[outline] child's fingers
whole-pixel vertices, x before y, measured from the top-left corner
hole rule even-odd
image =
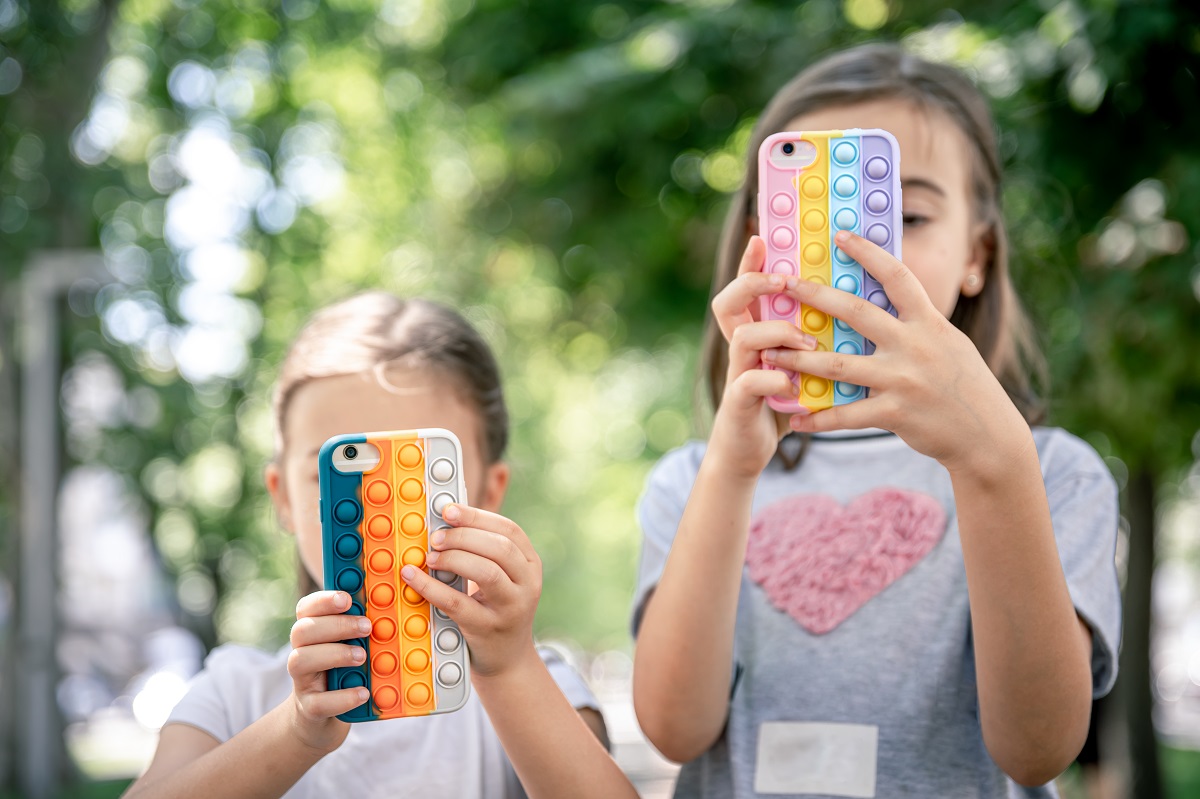
[[[365,661],[366,653],[362,647],[336,643],[325,643],[307,646],[293,650],[289,656],[287,666],[289,674],[294,681],[302,681],[317,673],[334,668],[360,666]]]
[[[297,699],[304,714],[310,718],[315,720],[331,718],[350,711],[366,702],[370,695],[368,689],[364,687],[357,687],[332,691],[306,692],[297,694]]]
[[[300,598],[296,608],[297,617],[310,617],[340,614],[349,609],[351,602],[350,596],[344,591],[325,590],[312,593]]]
[[[441,610],[462,627],[473,628],[479,626],[483,609],[477,600],[473,599],[463,592],[434,578],[422,570],[407,564],[401,571],[401,578],[433,606]]]
[[[338,642],[367,635],[371,632],[371,621],[365,617],[340,614],[330,616],[302,617],[295,622],[291,628],[290,641],[293,649],[316,644]]]
[[[483,590],[487,592],[488,597],[504,600],[516,591],[516,585],[500,565],[493,561],[471,552],[456,549],[442,552],[434,551],[429,553],[428,560],[429,567],[452,572],[474,582]]]
[[[467,527],[496,533],[510,540],[528,561],[536,561],[538,557],[532,543],[521,527],[511,520],[499,514],[454,502],[443,509],[443,519],[459,528]]]
[[[794,280],[786,292],[805,305],[843,321],[864,336],[878,343],[887,340],[895,330],[899,320],[866,299],[842,290],[808,280]],[[818,329],[828,320],[822,320],[813,325]],[[812,312],[805,310],[805,316]]]
[[[767,397],[777,396],[783,398],[794,398],[796,390],[787,372],[783,370],[771,370],[755,369],[743,373],[728,384],[725,397],[722,402],[723,406],[728,405],[741,410],[752,410]]]
[[[879,371],[878,360],[865,356],[823,351],[802,351],[785,349],[763,351],[764,363],[792,371],[819,376],[832,380],[866,386],[877,386]]]
[[[747,283],[741,280],[742,276],[750,274],[761,274],[767,250],[762,239],[757,236],[751,236],[738,267],[738,276],[728,284],[713,298],[712,307],[723,335],[728,341],[736,325],[756,320],[755,311],[754,295],[747,296],[740,300],[728,298],[728,295],[743,291]],[[761,278],[751,278],[751,283],[756,282],[766,284]]]
[[[838,405],[809,414],[799,414],[792,416],[789,422],[791,429],[798,432],[811,433],[879,427],[887,427],[881,414],[879,400],[873,397],[868,398],[844,405]]]
[[[750,309],[756,306],[759,297],[783,292],[786,284],[784,275],[749,272],[738,276],[721,290],[713,299],[711,305],[712,310],[724,337],[729,340],[737,326],[754,321]]]
[[[839,231],[835,237],[838,246],[859,263],[881,284],[898,313],[905,315],[936,311],[921,283],[906,265],[870,240],[846,231]]]
[[[499,565],[513,582],[522,585],[531,579],[531,563],[513,540],[500,534],[481,529],[465,527],[437,530],[431,537],[431,543],[434,549],[440,552],[459,550],[476,554]]]
[[[761,360],[761,351],[772,348],[813,349],[818,345],[816,339],[802,331],[789,321],[774,320],[742,325],[735,330],[730,345],[730,368],[738,374],[748,369],[757,368]]]

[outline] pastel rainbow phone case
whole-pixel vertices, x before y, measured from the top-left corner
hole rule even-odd
[[[467,502],[459,441],[451,431],[436,429],[342,435],[326,440],[318,455],[325,588],[346,591],[353,599],[348,614],[368,616],[374,624],[369,638],[347,641],[363,647],[368,655],[363,666],[331,669],[326,675],[329,690],[365,686],[370,690],[370,701],[338,717],[349,722],[449,713],[464,706],[469,692],[469,657],[458,625],[429,604],[400,578],[400,569],[407,563],[425,570],[430,532],[447,526],[440,513],[450,502]],[[433,571],[437,579],[465,591],[464,578],[449,572]]]
[[[880,284],[833,242],[833,236],[842,229],[864,236],[897,258],[901,257],[902,213],[898,144],[892,134],[879,129],[851,129],[842,131],[786,132],[768,136],[759,149],[759,230],[768,248],[764,270],[811,280],[845,290],[896,314]],[[760,319],[789,321],[818,340],[818,350],[870,355],[875,345],[844,322],[782,294],[760,297]],[[789,373],[796,391],[793,399],[768,398],[769,407],[780,412],[815,411],[856,401],[867,396],[867,388],[811,375]]]

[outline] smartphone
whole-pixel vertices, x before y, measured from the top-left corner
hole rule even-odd
[[[833,236],[843,228],[866,238],[901,259],[902,212],[899,147],[893,135],[881,129],[844,130],[778,133],[766,138],[759,150],[758,223],[768,251],[763,270],[798,277],[836,287],[864,298],[896,315],[881,285],[833,242]],[[848,325],[816,308],[801,304],[785,294],[760,297],[760,320],[787,320],[818,340],[817,350],[870,355],[875,345]],[[866,398],[868,389],[853,384],[831,381],[821,377],[788,372],[795,392],[791,398],[770,397],[767,402],[772,409],[785,413],[820,410]]]
[[[467,502],[460,443],[452,431],[436,428],[334,436],[324,443],[318,454],[324,588],[348,592],[353,602],[347,614],[364,615],[374,622],[370,637],[345,642],[363,647],[368,655],[363,666],[336,668],[326,672],[329,690],[367,686],[371,699],[338,718],[351,722],[448,713],[463,707],[469,694],[469,656],[459,627],[400,579],[400,570],[407,563],[425,570],[431,532],[449,526],[440,516],[447,504]],[[434,577],[460,590],[466,590],[462,576],[434,570]]]

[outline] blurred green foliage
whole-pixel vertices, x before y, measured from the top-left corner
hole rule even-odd
[[[13,278],[34,247],[100,245],[118,279],[96,297],[97,326],[68,341],[76,398],[66,397],[70,457],[110,463],[150,509],[156,549],[177,580],[180,609],[207,640],[282,641],[296,592],[293,547],[277,529],[260,478],[272,450],[269,392],[286,345],[313,308],[365,287],[427,295],[462,308],[500,353],[514,420],[514,487],[505,510],[530,532],[547,568],[538,632],[593,648],[624,647],[638,536],[633,509],[647,467],[690,434],[696,357],[724,196],[739,184],[749,127],[774,90],[808,62],[834,48],[882,36],[967,69],[995,101],[1008,171],[1005,197],[1019,280],[1052,361],[1055,421],[1088,436],[1120,475],[1130,465],[1176,481],[1190,462],[1200,418],[1200,279],[1194,242],[1200,240],[1200,109],[1197,97],[1198,12],[1186,2],[980,2],[961,15],[921,0],[781,3],[695,0],[668,3],[519,0],[0,0],[0,226],[10,318]],[[5,82],[7,58],[20,65],[15,88]],[[101,402],[96,385],[117,386],[116,401]],[[98,51],[99,80],[79,66]]]

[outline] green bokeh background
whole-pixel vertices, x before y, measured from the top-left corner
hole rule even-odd
[[[609,2],[541,0],[0,0],[0,90],[8,58],[19,65],[19,85],[0,94],[0,403],[15,408],[15,279],[32,252],[46,247],[100,247],[121,279],[101,290],[65,343],[68,362],[109,370],[127,397],[126,410],[100,424],[69,427],[68,458],[111,465],[145,506],[157,554],[175,580],[180,618],[210,645],[229,640],[272,646],[285,638],[295,599],[295,548],[277,527],[260,479],[272,451],[269,393],[285,347],[309,313],[331,300],[369,287],[436,298],[464,310],[500,355],[515,427],[510,459],[516,473],[506,512],[526,528],[545,561],[545,585],[536,631],[594,652],[631,646],[626,627],[639,538],[633,511],[647,468],[666,451],[699,433],[694,374],[718,229],[729,192],[739,185],[750,126],[775,89],[818,55],[879,37],[964,68],[992,99],[1000,127],[1015,274],[1051,363],[1051,419],[1086,437],[1108,460],[1121,486],[1142,485],[1154,509],[1200,487],[1193,465],[1200,442],[1200,107],[1197,10],[1190,2],[974,2],[958,13],[922,0]],[[180,148],[191,130],[213,125],[241,164],[278,189],[301,156],[329,171],[285,228],[248,206],[230,258],[226,327],[247,344],[244,362],[225,377],[188,377],[177,344],[200,320],[184,291],[196,278],[164,231],[170,203],[193,182],[180,173]],[[0,533],[11,553],[16,474],[0,463]],[[188,104],[169,89],[189,69],[211,83],[207,98]],[[4,451],[15,451],[16,416],[0,420]]]

